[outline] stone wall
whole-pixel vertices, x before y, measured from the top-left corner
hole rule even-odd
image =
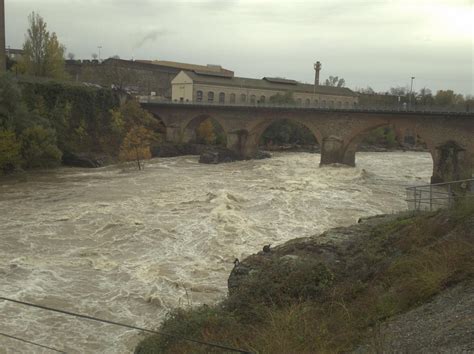
[[[108,59],[101,63],[95,60],[66,60],[66,70],[71,76],[73,80],[80,82],[87,82],[97,84],[106,87],[113,85],[118,86],[139,95],[149,96],[153,91],[156,95],[170,100],[172,95],[171,88],[171,80],[179,73],[179,69],[157,65],[117,59]]]

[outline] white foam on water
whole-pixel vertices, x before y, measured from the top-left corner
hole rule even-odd
[[[20,182],[10,179],[0,180],[0,295],[154,329],[169,310],[177,306],[187,306],[215,302],[226,294],[227,279],[235,257],[241,258],[260,250],[264,244],[280,244],[290,239],[318,234],[332,227],[352,224],[360,217],[406,209],[404,186],[428,182],[433,166],[428,153],[397,152],[392,153],[357,153],[357,167],[318,167],[320,155],[304,153],[275,154],[272,159],[217,165],[199,165],[195,156],[151,160],[141,172],[114,166],[94,170],[64,168],[52,171],[32,173]],[[132,352],[134,344],[141,338],[136,331],[75,319],[52,313],[0,301],[0,331],[57,347],[71,353],[113,353]],[[0,336],[0,353],[43,353],[30,346],[18,344]]]

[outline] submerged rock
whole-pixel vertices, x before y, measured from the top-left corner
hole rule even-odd
[[[203,152],[200,156],[199,162],[206,164],[214,164],[231,162],[235,161],[240,160],[237,154],[230,150],[225,148],[214,148],[214,149]]]

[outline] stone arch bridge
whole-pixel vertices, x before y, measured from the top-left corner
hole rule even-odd
[[[365,110],[342,110],[290,107],[234,106],[194,104],[143,103],[142,106],[162,121],[166,128],[166,140],[175,143],[185,143],[193,141],[198,125],[207,118],[211,118],[221,126],[227,137],[227,147],[244,159],[251,158],[256,154],[260,138],[266,128],[276,121],[286,119],[297,121],[308,128],[314,135],[321,146],[321,165],[337,163],[354,166],[356,150],[359,144],[370,131],[379,127],[393,126],[398,136],[410,135],[418,136],[425,142],[433,158],[433,168],[432,183],[471,178],[474,171],[474,113]]]

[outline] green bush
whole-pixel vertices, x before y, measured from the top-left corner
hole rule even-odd
[[[40,126],[34,126],[26,129],[21,135],[22,147],[22,156],[26,168],[46,168],[60,165],[62,154],[56,145],[56,136],[54,130],[44,128]]]

